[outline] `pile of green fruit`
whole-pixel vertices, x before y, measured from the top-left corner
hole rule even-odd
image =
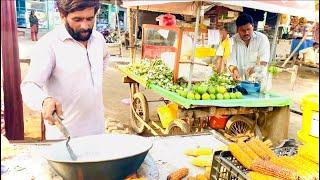
[[[226,87],[222,86],[217,86],[209,85],[205,83],[200,83],[202,84],[196,84],[192,86],[192,91],[188,92],[187,89],[181,90],[177,90],[177,92],[179,95],[188,99],[195,100],[213,100],[234,99],[240,99],[243,97],[241,93],[242,92],[227,92],[227,91]]]
[[[172,77],[173,79],[173,74],[172,72],[167,65],[163,63],[161,59],[157,59],[153,61],[151,66],[145,78],[145,80],[147,84],[147,86],[151,84],[154,84],[164,88],[170,91],[173,86]]]
[[[187,87],[188,83],[184,81],[180,81],[174,84],[172,80],[173,74],[171,70],[163,63],[161,59],[155,59],[151,61],[145,60],[135,64],[129,65],[128,68],[132,73],[143,78],[146,83],[147,87],[148,87],[152,84],[159,86],[165,89],[178,94],[178,95],[188,99],[195,100],[210,100],[235,99],[240,99],[243,97],[241,92],[227,92],[227,89],[235,87],[237,83],[233,81],[232,77],[227,74],[215,74],[211,77],[209,81],[205,82],[197,83],[192,85],[192,89],[189,93]]]
[[[178,90],[177,92],[179,95],[188,99],[197,100],[212,100],[235,99],[239,99],[243,98],[243,96],[241,92],[227,92],[227,89],[232,88],[234,88],[237,84],[229,74],[225,73],[214,73],[211,77],[207,82],[197,83],[192,85],[192,91],[188,92],[187,89],[182,90],[184,91]]]
[[[234,81],[232,76],[230,74],[226,73],[219,73],[219,74],[215,72],[214,73],[210,78],[208,82],[208,84],[216,86],[223,86],[228,89],[231,88],[235,87],[237,84],[238,83]]]
[[[142,60],[138,63],[132,64],[128,66],[128,70],[132,72],[134,74],[143,78],[146,83],[147,86],[150,86],[150,84],[154,84],[166,89],[170,91],[175,91],[175,90],[180,87],[178,85],[174,85],[172,81],[173,75],[172,71],[171,71],[167,65],[163,63],[161,59],[155,59],[151,60]]]
[[[128,65],[127,67],[129,71],[130,71],[134,74],[138,76],[144,77],[148,72],[151,66],[152,62],[150,61],[141,61],[141,62]]]

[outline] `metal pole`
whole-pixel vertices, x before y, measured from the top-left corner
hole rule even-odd
[[[119,36],[118,41],[120,41],[119,46],[120,44],[120,57],[122,57],[122,48],[121,35],[120,30],[119,15],[119,8],[117,4],[117,0],[115,0],[116,12],[117,25],[118,29],[117,28],[118,34],[118,38]]]
[[[192,78],[194,63],[193,65],[194,61],[195,51],[197,40],[198,42],[199,29],[200,13],[201,7],[200,2],[197,1],[196,4],[197,7],[196,12],[196,20],[195,29],[194,33],[195,33],[194,39],[192,47],[192,52],[190,68],[189,76],[188,87],[188,91],[190,91],[192,86]]]
[[[1,0],[1,62],[2,68],[1,70],[3,83],[4,117],[5,123],[6,137],[10,140],[24,140],[24,131],[23,108],[23,103],[20,89],[21,77],[21,72],[20,68],[19,55],[18,38],[17,31],[16,16],[15,1],[9,0]]]
[[[134,48],[133,46],[134,50],[134,57],[133,55],[134,61],[136,60],[137,48],[138,31],[138,20],[139,6],[137,6],[135,17],[135,33]]]
[[[271,54],[270,58],[271,58],[269,62],[271,62],[275,60],[276,53],[276,49],[278,37],[278,31],[280,23],[280,14],[277,14],[277,20],[275,28],[275,31],[271,47]]]
[[[133,56],[133,48],[132,48],[134,44],[133,33],[133,25],[132,12],[130,7],[128,7],[127,10],[127,21],[128,25],[129,39],[129,45],[130,53],[131,63],[134,63],[135,62]]]

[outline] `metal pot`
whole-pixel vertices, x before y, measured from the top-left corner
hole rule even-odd
[[[71,139],[69,143],[78,158],[76,161],[72,161],[67,151],[66,146],[64,141],[49,146],[43,153],[44,156],[50,165],[60,176],[66,180],[89,180],[93,179],[116,180],[123,179],[129,175],[134,173],[139,169],[152,145],[152,142],[143,137],[134,135],[118,134],[103,134],[101,135],[95,135],[76,138]]]

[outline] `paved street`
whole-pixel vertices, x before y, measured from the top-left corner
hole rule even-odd
[[[108,68],[104,76],[104,93],[105,115],[107,121],[120,121],[125,124],[128,124],[130,116],[129,109],[129,105],[123,101],[129,96],[129,90],[128,85],[122,83],[122,77],[118,70],[115,69],[115,65],[119,63],[123,64],[125,63],[129,63],[129,58],[121,58],[116,56],[112,56],[108,64]],[[285,72],[282,73],[275,77],[272,90],[277,93],[290,96],[294,102],[293,107],[299,110],[299,105],[303,96],[309,93],[317,93],[319,90],[319,76],[318,72],[305,71],[299,71],[298,78],[294,90],[289,90],[290,82],[290,74]],[[30,111],[26,106],[24,106],[25,124],[25,135],[27,139],[36,139],[40,137],[40,118],[39,113]],[[28,33],[23,37],[19,37],[19,45],[20,59],[28,59],[30,54],[29,54],[35,42],[30,41]],[[289,138],[296,138],[296,133],[301,127],[302,116],[292,113],[290,114]],[[150,103],[150,110],[151,118],[156,118],[156,107],[162,104],[158,103]],[[157,99],[161,97],[149,90],[145,90],[148,100]],[[24,77],[28,69],[28,64],[25,63],[21,63],[22,78]],[[124,56],[128,57],[128,50],[125,49]]]

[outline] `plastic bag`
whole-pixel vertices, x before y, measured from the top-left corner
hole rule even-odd
[[[174,15],[168,14],[164,14],[162,15],[161,15],[157,17],[156,16],[156,21],[159,21],[159,25],[162,26],[175,26],[176,24],[176,17]]]

